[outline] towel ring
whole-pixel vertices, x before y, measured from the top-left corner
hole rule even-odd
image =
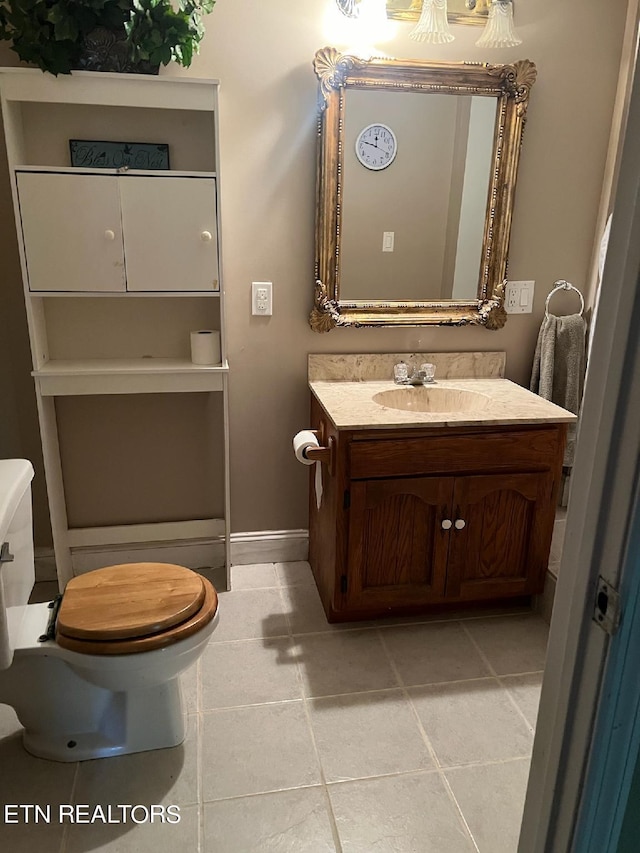
[[[548,308],[551,297],[559,290],[572,290],[576,292],[580,299],[581,305],[579,314],[582,316],[584,309],[584,299],[579,289],[574,286],[569,282],[565,280],[559,280],[555,282],[555,286],[548,295],[545,302],[545,318],[549,318],[549,313]]]

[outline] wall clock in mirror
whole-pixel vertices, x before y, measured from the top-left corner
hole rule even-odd
[[[393,161],[397,152],[397,142],[395,134],[389,126],[379,123],[374,123],[363,128],[356,139],[355,151],[359,161],[362,165],[371,170],[377,171],[387,168]]]

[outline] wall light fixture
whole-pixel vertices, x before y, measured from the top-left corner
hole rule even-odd
[[[409,37],[417,41],[425,41],[431,43],[440,44],[453,41],[454,37],[449,27],[447,11],[447,0],[423,0],[421,15],[415,28],[409,33]]]
[[[513,0],[492,0],[487,23],[481,36],[475,44],[480,47],[495,48],[512,47],[521,44],[523,40],[515,33],[513,18]]]
[[[449,43],[455,39],[450,29],[447,0],[423,0],[420,7],[420,0],[406,0],[406,8],[400,8],[396,2],[390,6],[386,0],[335,0],[337,6],[345,17],[371,23],[380,21],[388,16],[400,20],[415,20],[420,8],[419,16],[415,26],[409,34],[410,38],[435,44]],[[461,0],[457,0],[453,5],[453,21],[464,24],[471,23],[480,23],[486,16],[486,24],[482,34],[476,43],[480,48],[500,48],[516,46],[522,43],[522,39],[515,33],[513,15],[513,0],[464,0],[465,11],[455,6],[463,7]]]

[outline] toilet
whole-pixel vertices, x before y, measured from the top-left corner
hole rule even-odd
[[[179,675],[201,656],[219,619],[217,593],[209,581],[187,568],[170,564],[142,563],[111,566],[76,576],[69,582],[60,601],[28,605],[35,578],[32,527],[31,486],[33,467],[26,459],[0,460],[0,703],[12,706],[24,728],[23,741],[27,751],[38,757],[60,761],[77,761],[175,746],[184,740],[185,730]]]

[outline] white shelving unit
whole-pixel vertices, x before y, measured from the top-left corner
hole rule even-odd
[[[198,567],[225,563],[229,572],[229,473],[228,382],[219,211],[218,81],[88,72],[56,77],[36,70],[0,69],[0,92],[24,288],[56,561],[61,589],[74,574],[111,562],[160,559]],[[170,170],[75,168],[70,165],[70,139],[124,142],[169,143]],[[221,333],[222,363],[210,366],[191,364],[190,330],[216,327]]]

